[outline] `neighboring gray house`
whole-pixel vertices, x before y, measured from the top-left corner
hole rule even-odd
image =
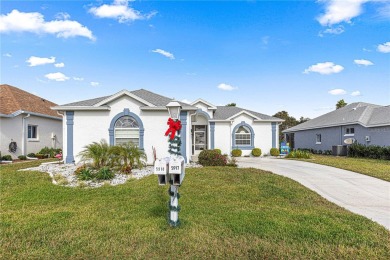
[[[332,150],[332,146],[339,145],[345,145],[344,140],[352,137],[356,142],[367,145],[390,146],[390,106],[382,106],[360,102],[356,102],[303,123],[283,131],[287,140],[292,148],[305,148],[317,150]]]

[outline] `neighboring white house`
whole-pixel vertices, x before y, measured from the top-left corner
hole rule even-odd
[[[50,108],[57,105],[56,104],[15,87],[6,84],[0,86],[0,149],[2,156],[8,154],[15,158],[21,155],[26,155],[30,153],[36,153],[46,146],[50,148],[62,148],[62,117]],[[11,143],[16,144],[16,150],[12,152],[12,147]]]
[[[167,123],[169,116],[166,106],[172,99],[151,92],[143,89],[133,91],[123,90],[113,95],[53,107],[54,110],[60,111],[66,116],[63,122],[64,142],[64,156],[66,164],[81,160],[77,155],[86,145],[105,139],[112,145],[129,141],[136,143],[140,148],[144,150],[148,158],[148,163],[153,163],[153,147],[155,148],[158,158],[168,156],[168,137],[163,136],[168,128]],[[223,153],[230,154],[233,149],[238,148],[243,150],[243,155],[249,155],[253,148],[261,148],[264,153],[269,153],[270,148],[279,146],[278,141],[278,125],[284,120],[236,107],[215,106],[206,101],[200,99],[190,104],[179,102],[182,106],[180,118],[182,124],[181,137],[182,141],[181,152],[188,162],[203,150],[219,148]]]

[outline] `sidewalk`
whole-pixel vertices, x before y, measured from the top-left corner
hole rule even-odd
[[[390,231],[390,182],[349,171],[327,166],[299,161],[270,158],[248,158],[242,157],[238,159],[238,167],[251,167],[269,171],[279,175],[285,176],[298,182],[330,201],[357,214],[364,216],[382,225]]]

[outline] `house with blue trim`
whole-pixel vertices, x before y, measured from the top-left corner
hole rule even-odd
[[[315,118],[303,123],[287,129],[283,131],[285,138],[290,144],[294,148],[319,150],[323,151],[330,150],[335,146],[346,145],[349,140],[366,145],[390,146],[390,106],[383,106],[361,102],[355,102]]]
[[[53,109],[64,115],[63,127],[63,155],[66,163],[78,162],[81,158],[77,156],[86,145],[105,139],[110,145],[114,145],[131,141],[144,150],[148,158],[148,163],[153,163],[155,149],[157,158],[169,156],[168,149],[168,137],[164,136],[168,127],[167,122],[169,115],[166,105],[173,99],[142,89],[132,91],[123,90],[113,95],[76,102],[53,107]],[[284,120],[238,107],[216,106],[202,99],[198,99],[190,104],[179,102],[181,106],[180,119],[182,127],[180,133],[182,142],[181,147],[181,153],[188,163],[191,160],[196,160],[198,154],[204,149],[221,149],[222,153],[231,154],[232,150],[237,148],[242,150],[244,155],[249,155],[253,148],[260,148],[265,155],[273,147],[279,148],[278,133],[278,126]]]

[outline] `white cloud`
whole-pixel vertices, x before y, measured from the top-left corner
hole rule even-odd
[[[387,43],[379,44],[377,48],[377,49],[379,52],[386,53],[390,53],[390,42],[385,42]]]
[[[89,12],[99,18],[109,18],[117,20],[121,23],[129,22],[137,20],[148,19],[154,16],[157,12],[153,12],[145,15],[129,6],[129,0],[116,0],[111,4],[104,4],[98,7],[93,7],[89,9]]]
[[[238,89],[237,87],[234,87],[230,85],[223,83],[222,83],[218,85],[217,88],[225,91],[230,91]]]
[[[64,12],[59,12],[61,13],[57,13],[55,17],[56,19],[61,20],[66,20],[70,19],[70,15],[68,13]]]
[[[344,32],[344,28],[343,26],[339,26],[335,28],[329,28],[325,30],[320,32],[319,35],[321,37],[323,37],[325,33],[326,34],[336,34],[336,35],[340,34]]]
[[[328,91],[329,94],[334,95],[345,95],[347,92],[345,90],[341,89],[335,89]]]
[[[371,62],[372,61],[361,59],[358,60],[354,60],[354,63],[358,65],[368,66],[373,65],[375,64]]]
[[[90,85],[94,87],[98,86],[101,84],[98,82],[90,82]]]
[[[73,80],[78,81],[82,81],[85,79],[81,77],[73,77]]]
[[[360,91],[353,91],[351,94],[351,96],[360,96],[361,95]]]
[[[188,104],[189,104],[191,103],[192,102],[186,99],[183,99],[181,102]]]
[[[66,76],[62,73],[59,72],[55,73],[50,73],[45,75],[45,77],[49,79],[49,80],[60,81],[64,81],[69,80],[69,77]]]
[[[2,55],[5,57],[11,58],[13,56],[9,53],[6,53]]]
[[[337,73],[341,72],[344,68],[343,66],[334,64],[333,62],[325,62],[323,63],[318,63],[314,65],[311,65],[309,68],[305,69],[303,73],[307,74],[311,72],[316,72],[325,75],[331,74],[333,73]]]
[[[343,22],[350,23],[351,19],[358,16],[362,13],[362,5],[370,0],[322,0],[321,2],[325,3],[325,13],[319,16],[317,19],[320,24],[324,26],[329,26]]]
[[[30,58],[25,61],[30,64],[28,65],[31,66],[37,66],[42,65],[55,63],[55,57],[45,58],[37,57],[35,56],[31,56]]]
[[[79,36],[88,38],[95,41],[95,38],[90,30],[86,27],[76,21],[66,20],[61,20],[45,21],[43,15],[37,12],[25,13],[14,10],[9,13],[5,15],[0,15],[0,33],[17,32],[29,32],[39,34],[47,33],[56,35],[56,37],[61,38],[66,38]]]
[[[170,59],[175,59],[174,55],[171,53],[161,49],[154,49],[156,50],[152,50],[152,52],[161,54],[162,55]]]
[[[55,67],[60,68],[64,67],[65,65],[65,64],[61,62],[62,63],[58,63],[54,64]]]

